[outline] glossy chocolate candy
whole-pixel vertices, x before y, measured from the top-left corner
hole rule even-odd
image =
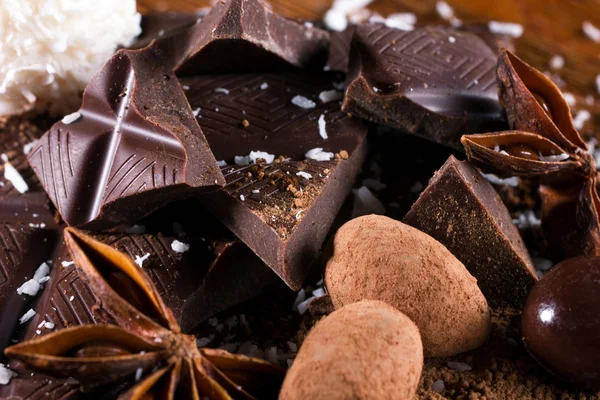
[[[570,258],[557,265],[536,284],[529,295],[522,318],[522,333],[526,347],[534,358],[552,373],[560,378],[593,390],[600,390],[600,346],[598,345],[600,329],[600,257],[594,256]]]

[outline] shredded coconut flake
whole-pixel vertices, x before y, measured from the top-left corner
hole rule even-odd
[[[249,165],[250,163],[250,157],[248,156],[235,156],[234,159],[234,163],[237,165]]]
[[[213,90],[215,91],[213,92],[217,93],[221,93],[226,95],[230,95],[228,94],[230,93],[228,89],[224,88],[217,88]]]
[[[295,174],[298,176],[300,176],[308,180],[312,178],[312,175],[304,171],[300,171]]]
[[[405,31],[409,31],[413,30],[415,25],[417,21],[417,16],[413,13],[395,13],[388,15],[384,22],[387,27],[393,28]]]
[[[520,178],[518,177],[511,177],[502,179],[497,176],[493,174],[488,174],[482,173],[482,175],[485,179],[494,184],[501,185],[506,185],[512,187],[518,187],[520,182]]]
[[[218,161],[217,164],[219,167],[224,167],[228,165],[226,161],[222,160],[220,161]]]
[[[44,325],[45,328],[48,329],[53,329],[55,328],[55,324],[51,322],[45,322]]]
[[[333,159],[334,155],[332,152],[325,152],[324,153],[323,148],[314,148],[305,153],[305,157],[311,159],[318,161],[328,161],[332,159]]]
[[[313,101],[305,97],[300,95],[297,95],[292,98],[291,103],[301,108],[306,109],[316,108],[316,103]]]
[[[197,108],[193,110],[193,115],[194,117],[198,117],[199,113],[200,115],[201,109],[200,107]]]
[[[591,115],[589,111],[585,110],[582,110],[578,111],[573,120],[574,127],[578,130],[582,129],[586,121],[588,121],[591,117]]]
[[[261,82],[260,89],[262,90],[266,90],[269,86],[267,82],[263,82],[262,84]]]
[[[74,263],[73,261],[62,261],[61,263],[62,267],[68,267],[75,264]]]
[[[582,25],[582,29],[586,36],[590,39],[596,43],[600,43],[600,29],[598,28],[588,21],[584,21]]]
[[[559,70],[563,68],[565,64],[565,58],[559,55],[555,55],[550,59],[549,63],[549,67],[554,70]]]
[[[297,311],[298,307],[298,305],[305,301],[306,299],[306,293],[304,289],[300,289],[298,292],[296,297],[292,306],[292,310],[295,311]]]
[[[72,123],[76,121],[81,117],[81,113],[79,112],[74,112],[63,117],[62,119],[62,123],[67,124],[67,125]]]
[[[143,262],[150,257],[150,253],[146,253],[145,255],[141,257],[137,255],[136,256],[135,263],[140,267],[144,266],[143,265]]]
[[[17,376],[17,374],[12,371],[3,364],[0,364],[0,385],[7,385],[10,381],[12,378]]]
[[[29,309],[19,320],[20,324],[26,323],[27,322],[36,315],[36,313],[33,309]]]
[[[318,120],[319,135],[324,139],[328,139],[327,131],[326,130],[326,126],[325,115],[323,114],[321,114]]]
[[[352,213],[352,219],[363,215],[376,214],[381,215],[385,214],[386,210],[384,206],[373,194],[366,186],[363,186],[358,189],[354,189],[352,190],[354,197],[354,203]]]
[[[525,30],[521,24],[506,22],[493,21],[489,21],[488,26],[489,31],[493,33],[500,34],[505,34],[515,38],[520,38]]]
[[[21,194],[26,192],[30,189],[27,184],[21,175],[11,163],[10,163],[6,154],[1,154],[0,158],[4,163],[4,178],[11,182],[15,189]]]
[[[545,156],[540,154],[539,156],[539,160],[542,161],[554,162],[567,160],[569,157],[569,155],[565,153],[561,153],[563,154]]]
[[[323,91],[319,94],[319,98],[323,103],[327,103],[333,101],[338,100],[343,98],[343,93],[334,89],[331,90]]]
[[[28,155],[36,144],[37,143],[37,139],[28,143],[23,146],[23,151],[24,155]]]
[[[171,247],[175,252],[182,253],[183,253],[189,250],[190,246],[189,244],[184,243],[177,240],[175,240],[171,243]]]
[[[135,380],[136,382],[140,381],[140,380],[142,376],[143,370],[142,368],[138,368],[136,371],[135,376]]]
[[[454,11],[452,7],[447,3],[444,1],[438,1],[436,4],[436,11],[440,18],[447,20],[454,18]]]
[[[80,93],[106,60],[110,58],[119,46],[128,46],[141,31],[140,25],[141,17],[136,10],[136,0],[105,0],[100,2],[69,0],[47,2],[36,0],[2,0],[0,4],[0,30],[5,38],[0,53],[0,115],[17,114],[32,109],[43,111],[48,109],[52,113],[63,114],[73,111],[81,102]]]
[[[263,159],[267,164],[271,164],[274,160],[275,159],[275,155],[267,153],[268,152],[258,151],[251,151],[248,157],[249,157],[250,161],[254,163],[256,163],[258,159]]]
[[[535,214],[532,210],[526,210],[521,213],[517,219],[513,219],[513,223],[520,229],[526,229],[541,226],[541,221]]]
[[[239,197],[241,201],[245,201],[245,196],[244,195],[240,195]]]
[[[314,298],[316,297],[312,297],[302,302],[297,306],[297,310],[300,315],[303,315],[308,309],[309,304],[316,299]]]
[[[599,73],[596,77],[595,82],[596,86],[596,90],[599,95],[600,93],[600,75]],[[592,105],[594,100],[592,96]]]
[[[40,284],[37,280],[33,279],[30,279],[24,283],[16,290],[19,295],[25,294],[31,296],[36,296],[40,288]]]
[[[564,95],[563,96],[568,105],[572,107],[573,106],[576,104],[576,100],[575,96],[572,93],[566,92],[562,94]]]
[[[450,369],[461,372],[468,371],[472,370],[472,367],[467,364],[461,362],[457,362],[449,361],[447,364]]]

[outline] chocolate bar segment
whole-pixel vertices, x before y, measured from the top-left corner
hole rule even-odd
[[[134,49],[142,48],[148,45],[154,40],[159,40],[171,37],[179,32],[192,26],[200,21],[205,13],[199,11],[195,12],[165,11],[167,12],[155,12],[142,16],[141,26],[142,33],[129,48]]]
[[[322,68],[326,60],[329,35],[326,31],[285,18],[274,13],[269,4],[261,0],[225,0],[216,3],[206,17],[178,39],[185,47],[183,59],[176,65],[176,73],[181,76],[195,75],[200,73],[270,71],[295,68]]]
[[[199,109],[198,120],[217,159],[227,162],[228,166],[221,168],[227,179],[227,187],[213,194],[197,197],[213,213],[241,240],[245,243],[291,288],[298,290],[317,254],[334,219],[351,188],[356,174],[364,158],[366,146],[365,138],[367,129],[361,122],[341,112],[340,102],[323,96],[323,92],[334,91],[335,75],[322,73],[318,74],[272,73],[271,74],[207,75],[182,80],[182,85],[189,86],[188,97],[193,109]],[[270,164],[262,163],[259,158],[254,165],[235,165],[236,156],[248,156],[251,151],[267,153],[278,159]],[[324,161],[306,160],[306,152],[319,147],[331,155]]]
[[[537,280],[533,264],[508,211],[493,188],[481,174],[467,162],[461,162],[451,156],[431,180],[429,184],[402,221],[430,235],[448,248],[466,267],[475,278],[491,307],[500,307],[508,305],[518,309],[522,308],[529,292]]]
[[[92,80],[86,89],[81,110],[66,122],[58,122],[40,139],[29,155],[29,161],[49,196],[63,218],[70,225],[98,229],[137,219],[170,202],[204,190],[213,190],[225,184],[222,175],[188,104],[176,78],[165,65],[164,53],[157,45],[140,50],[119,50]]]
[[[503,129],[506,124],[498,101],[495,72],[497,56],[484,41],[472,34],[441,26],[429,26],[409,31],[402,31],[380,24],[358,25],[352,44],[346,94],[343,110],[361,118],[400,129],[438,143],[461,150],[460,136],[467,132],[489,132]]]

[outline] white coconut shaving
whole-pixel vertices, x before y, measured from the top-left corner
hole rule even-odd
[[[518,38],[522,36],[524,32],[524,28],[521,24],[506,22],[493,21],[489,21],[488,26],[489,31],[493,33],[500,34],[505,34],[514,38]]]
[[[560,153],[562,154],[554,155],[550,155],[546,156],[539,154],[539,161],[555,162],[567,160],[569,157],[569,155],[565,153]]]
[[[566,92],[562,94],[564,95],[563,96],[568,105],[572,107],[573,106],[576,104],[576,100],[575,96],[572,93]]]
[[[481,173],[481,174],[485,179],[494,184],[501,185],[506,185],[512,187],[518,187],[520,182],[520,178],[518,177],[511,177],[502,179],[497,176],[493,174],[489,174]]]
[[[26,192],[30,189],[27,184],[21,175],[15,167],[10,163],[6,154],[0,154],[0,160],[4,162],[4,178],[11,182],[15,189],[21,194]]]
[[[17,374],[12,371],[7,367],[3,364],[0,364],[0,385],[6,385],[9,383],[12,378],[17,376]]]
[[[328,161],[332,159],[333,159],[334,155],[332,152],[327,152],[323,151],[323,148],[314,148],[305,153],[305,157],[309,159],[312,159],[318,161]]]
[[[375,0],[334,0],[332,8],[327,11],[324,17],[324,22],[327,28],[336,31],[344,31],[348,25],[348,21],[347,19],[350,14],[365,7]]]
[[[386,210],[384,205],[380,202],[366,186],[363,186],[358,189],[353,189],[352,192],[354,196],[354,201],[352,213],[352,218],[356,218],[364,215],[375,214],[381,215],[385,214]]]
[[[555,55],[550,59],[549,63],[549,67],[554,70],[558,70],[563,68],[565,64],[565,58],[559,55]]]
[[[306,109],[316,108],[316,103],[313,101],[305,97],[300,95],[297,95],[292,98],[291,103],[301,108]]]
[[[36,315],[36,313],[33,309],[29,309],[19,320],[20,324],[26,323],[27,322]]]
[[[413,13],[395,13],[388,15],[384,22],[387,27],[398,29],[398,30],[409,31],[413,30],[415,25],[417,21],[417,16]]]
[[[318,124],[319,132],[320,136],[324,139],[328,139],[328,135],[326,129],[326,123],[324,114],[321,114],[318,120]]]
[[[304,171],[300,171],[296,173],[296,175],[304,178],[308,180],[310,180],[312,177],[312,175]]]
[[[143,265],[144,261],[148,259],[150,257],[150,253],[146,253],[146,254],[140,257],[139,255],[136,255],[136,259],[134,261],[139,267],[143,267]]]
[[[61,122],[67,125],[72,123],[76,121],[81,117],[81,113],[79,112],[74,112],[63,117]]]
[[[600,43],[600,28],[597,27],[588,21],[584,21],[582,25],[582,29],[585,35],[590,39],[596,43]]]
[[[596,77],[595,81],[596,89],[597,93],[600,94],[600,75],[599,73]],[[593,102],[593,97],[592,100]]]
[[[190,245],[177,240],[175,240],[171,243],[171,247],[175,252],[182,253],[186,252],[190,249]]]
[[[34,0],[2,0],[0,4],[0,29],[3,39],[0,49],[0,115],[18,114],[31,109],[59,114],[67,114],[75,110],[80,104],[80,94],[91,78],[110,57],[119,46],[128,46],[141,32],[141,16],[136,10],[136,0],[107,0],[99,1],[77,0],[46,1]]]
[[[343,93],[334,89],[331,90],[323,91],[319,94],[319,98],[323,103],[327,103],[333,101],[338,100],[343,98]]]
[[[50,271],[48,264],[44,262],[36,270],[32,279],[30,279],[24,283],[16,290],[19,295],[25,294],[31,296],[36,296],[40,289],[41,289],[41,285],[49,280],[48,275]]]
[[[581,130],[584,126],[585,122],[586,122],[591,119],[591,114],[589,111],[585,110],[579,110],[573,119],[573,123],[574,127],[578,130]]]

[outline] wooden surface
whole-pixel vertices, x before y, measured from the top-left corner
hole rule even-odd
[[[549,70],[548,63],[553,55],[561,55],[566,59],[565,67],[556,73],[565,83],[562,91],[574,93],[578,98],[578,103],[574,110],[585,108],[592,112],[598,123],[600,118],[600,97],[596,91],[595,80],[600,71],[600,44],[595,43],[583,34],[582,24],[585,20],[600,28],[600,0],[447,0],[454,9],[457,17],[466,21],[484,21],[494,20],[521,23],[525,28],[525,34],[516,42],[518,54],[527,61],[543,71]],[[410,11],[416,13],[420,22],[438,20],[435,11],[436,0],[377,0],[368,7],[384,15],[394,12]],[[291,17],[311,19],[320,19],[330,6],[331,0],[271,0],[274,9],[281,14]],[[210,0],[138,0],[138,8],[143,14],[153,10],[191,10],[210,5]],[[592,105],[585,103],[584,98],[592,94],[596,100]]]

